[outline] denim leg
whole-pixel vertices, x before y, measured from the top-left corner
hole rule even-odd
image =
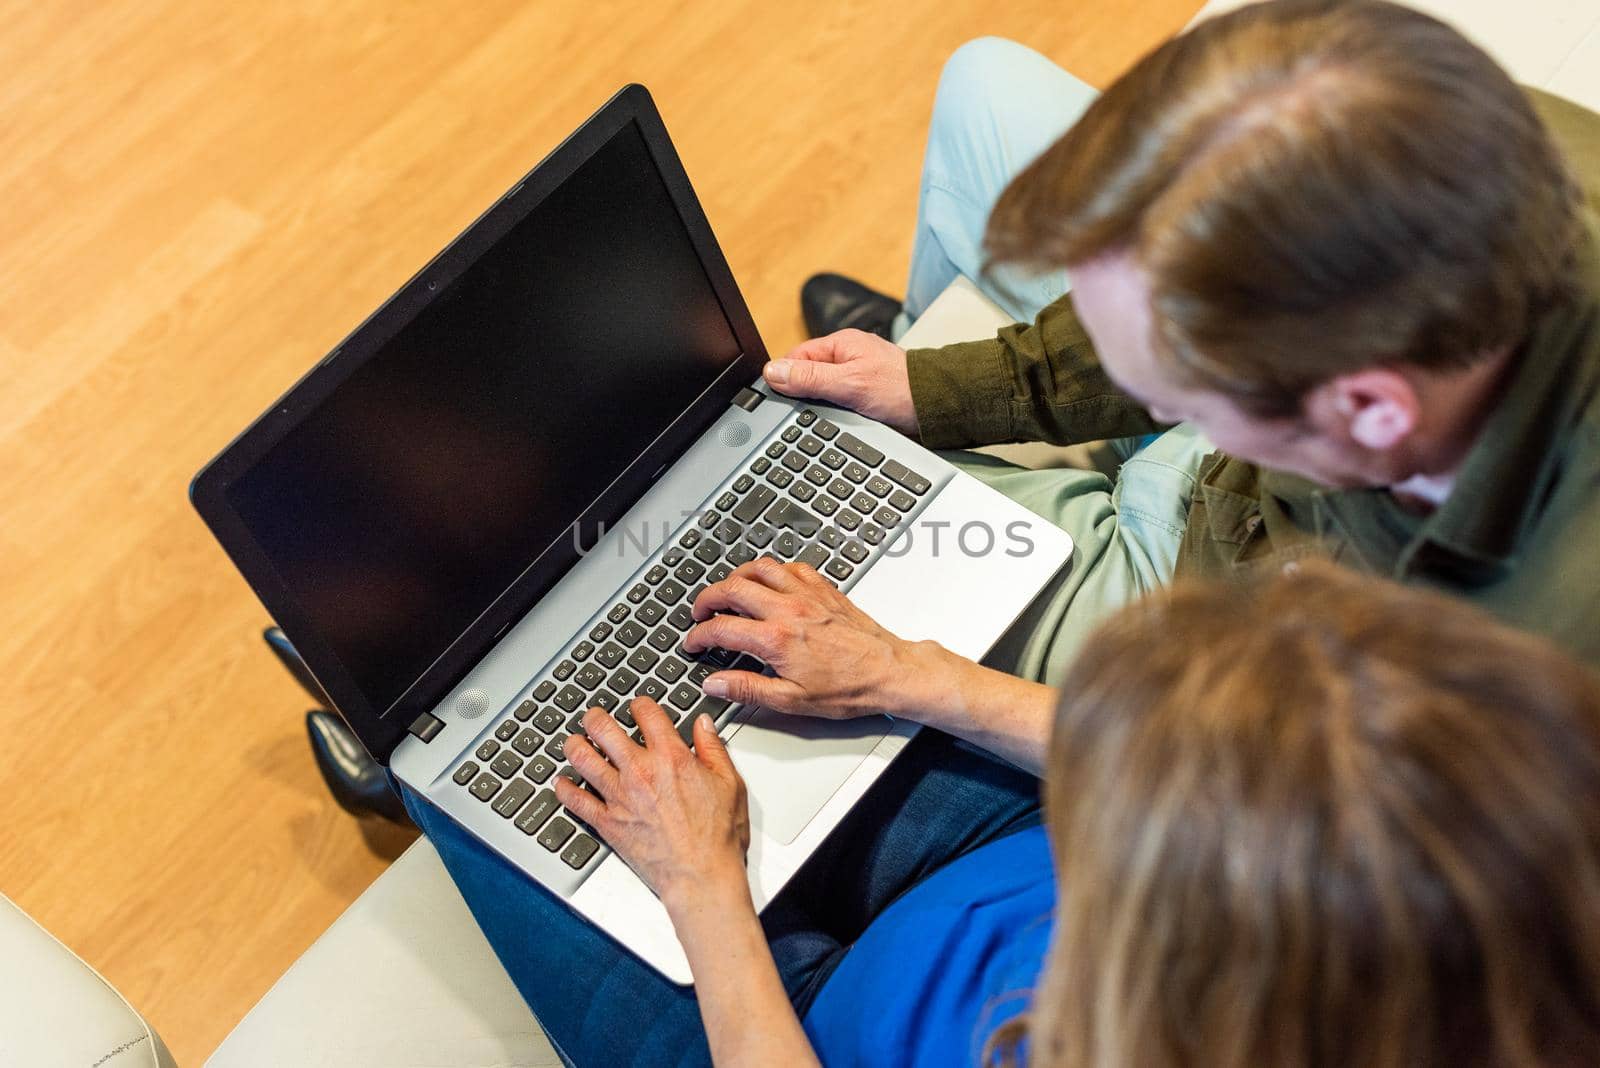
[[[923,731],[763,913],[762,920],[784,984],[802,1017],[828,975],[875,916],[928,873],[978,846],[1039,822],[1038,782],[1034,778],[937,732]],[[694,1066],[709,1064],[709,1053],[693,992],[667,981],[459,827],[454,821],[412,791],[403,790],[409,812],[434,845],[497,956],[565,1061],[581,1066]]]
[[[992,206],[1010,180],[1075,122],[1097,94],[1094,90],[1035,51],[1007,40],[987,36],[960,46],[946,63],[937,90],[921,179],[919,211],[904,311],[895,331],[897,337],[958,274],[970,278],[1018,321],[1031,321],[1041,309],[1067,292],[1067,279],[1061,271],[1038,276],[1002,269],[991,279],[982,277],[982,238]]]

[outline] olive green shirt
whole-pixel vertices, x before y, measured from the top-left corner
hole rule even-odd
[[[1204,461],[1176,568],[1177,576],[1230,577],[1310,555],[1330,557],[1363,570],[1455,592],[1517,626],[1553,637],[1591,665],[1600,666],[1600,115],[1534,90],[1533,100],[1585,187],[1588,239],[1580,254],[1581,296],[1543,314],[1519,350],[1503,393],[1462,466],[1447,501],[1425,517],[1407,510],[1386,490],[1332,490],[1214,452]],[[1065,444],[1148,433],[1162,428],[1106,378],[1067,295],[1045,309],[1032,325],[1006,326],[995,339],[909,352],[910,383],[924,445],[945,449],[1030,439]]]

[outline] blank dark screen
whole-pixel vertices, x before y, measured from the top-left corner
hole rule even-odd
[[[547,548],[569,551],[572,524],[740,354],[739,344],[637,126],[629,123],[227,489],[227,498],[276,570],[278,576],[376,712],[386,711]]]

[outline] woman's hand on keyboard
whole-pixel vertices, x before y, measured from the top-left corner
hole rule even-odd
[[[770,362],[764,370],[765,380],[777,391],[791,397],[816,398],[844,406],[888,425],[911,437],[918,436],[918,425],[910,388],[906,351],[888,340],[859,330],[844,330],[803,343],[781,358]]]
[[[567,739],[565,753],[572,766],[599,792],[599,797],[558,776],[555,789],[559,802],[598,832],[660,897],[670,912],[715,892],[749,895],[743,867],[751,836],[746,790],[713,723],[705,716],[696,717],[693,729],[694,749],[690,749],[662,708],[648,697],[635,697],[630,709],[646,744],[640,745],[603,709],[591,708],[583,720],[588,739],[576,734]]]
[[[692,654],[718,647],[755,655],[778,672],[775,678],[747,671],[720,671],[709,675],[701,686],[705,693],[744,703],[758,703],[773,710],[843,720],[883,712],[907,714],[923,701],[919,694],[930,681],[929,669],[949,655],[933,643],[905,641],[880,626],[811,567],[764,557],[736,569],[726,580],[709,586],[696,600],[693,610],[697,625],[686,633],[683,647]]]

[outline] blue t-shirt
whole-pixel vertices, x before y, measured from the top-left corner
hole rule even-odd
[[[823,985],[803,1022],[822,1063],[830,1068],[858,1065],[946,1066],[976,1063],[988,1037],[1000,1025],[1026,1008],[1048,947],[1055,896],[1055,880],[1046,831],[1034,827],[983,846],[929,876],[876,918]]]

